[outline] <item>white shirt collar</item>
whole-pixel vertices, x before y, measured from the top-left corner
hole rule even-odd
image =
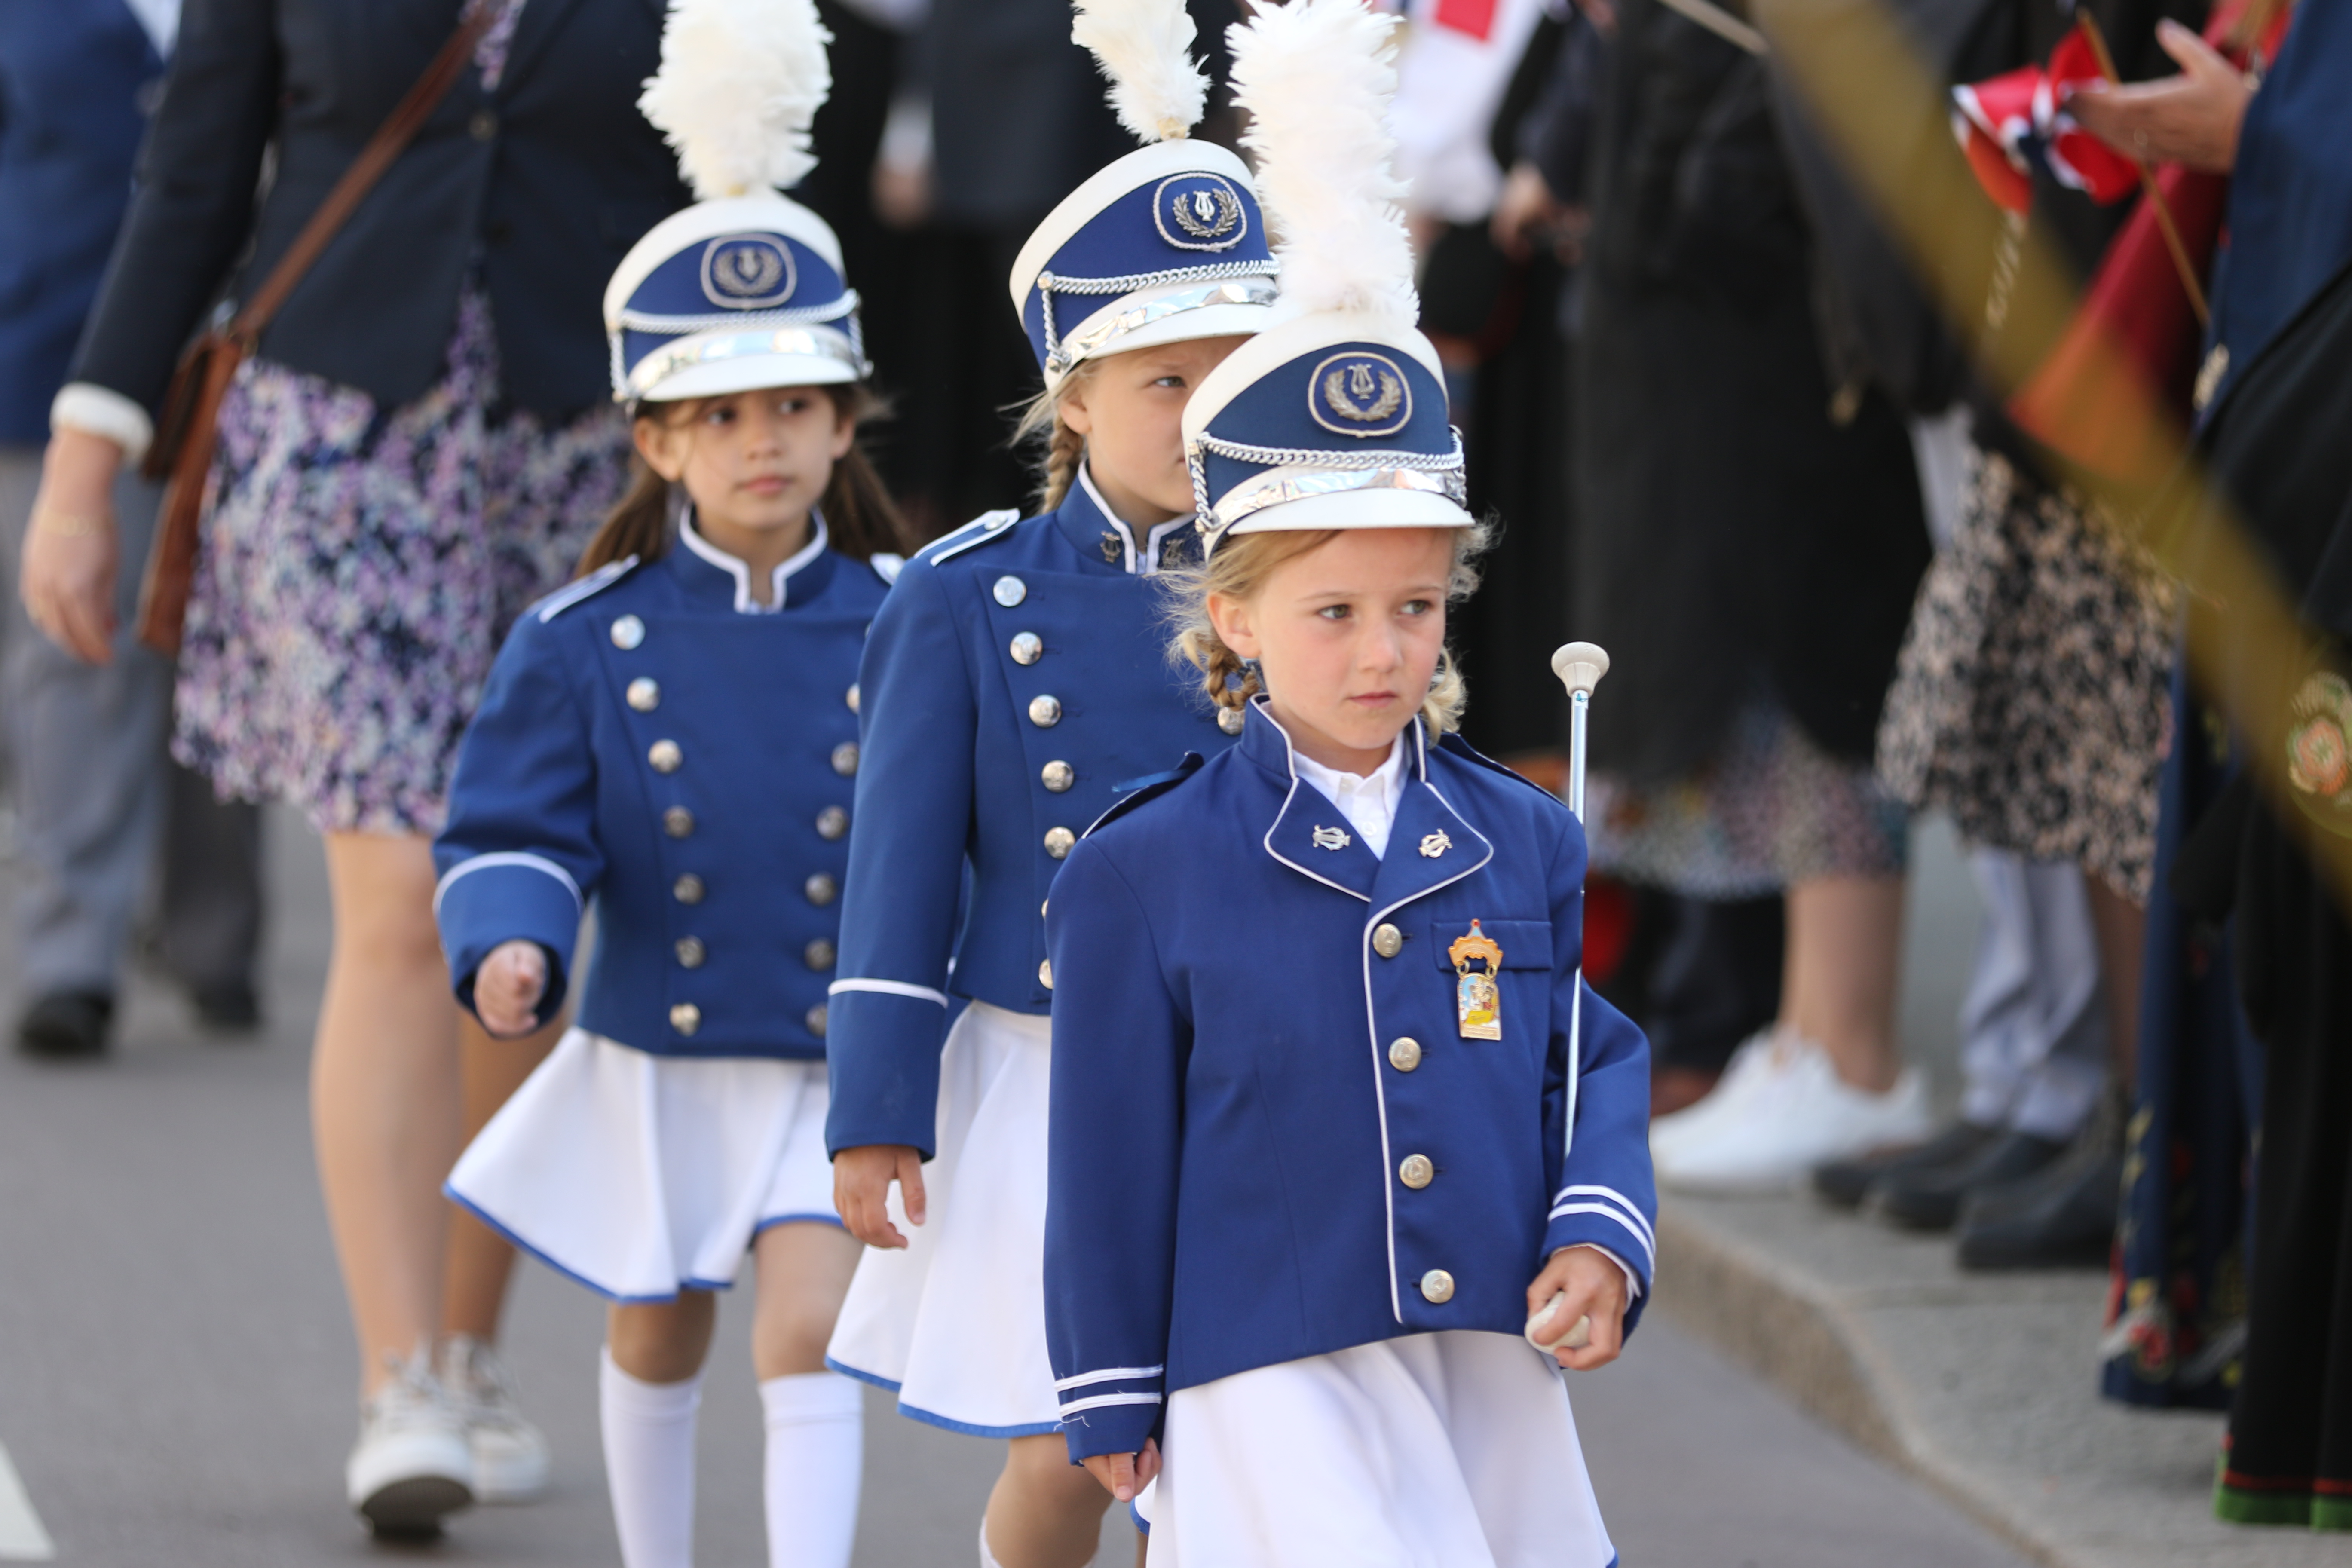
[[[1377,857],[1382,857],[1405,784],[1406,731],[1400,731],[1388,758],[1368,776],[1329,768],[1293,748],[1291,761],[1297,777],[1318,791],[1338,808]]]
[[[811,510],[812,535],[808,544],[772,570],[771,603],[762,606],[751,595],[750,569],[742,561],[709,543],[696,529],[693,510],[689,507],[680,521],[679,537],[688,549],[710,565],[730,574],[736,584],[734,609],[740,614],[767,614],[782,609],[787,602],[786,583],[789,578],[814,560],[827,547],[829,533],[821,512]]]
[[[1114,511],[1092,480],[1088,464],[1082,460],[1077,470],[1077,480],[1087,497],[1119,535],[1124,547],[1123,568],[1129,574],[1153,574],[1160,567],[1161,552],[1169,537],[1195,521],[1192,514],[1182,514],[1150,528],[1139,558],[1132,527]]]

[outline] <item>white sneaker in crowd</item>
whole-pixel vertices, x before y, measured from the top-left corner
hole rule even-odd
[[[1730,1120],[1745,1099],[1772,1077],[1779,1036],[1775,1026],[1769,1026],[1749,1037],[1733,1054],[1715,1087],[1706,1095],[1684,1109],[1652,1120],[1649,1138],[1654,1160],[1667,1158],[1672,1148],[1707,1137],[1709,1128]]]
[[[547,1490],[551,1468],[550,1450],[542,1432],[520,1414],[514,1377],[491,1346],[462,1333],[444,1342],[440,1377],[460,1417],[472,1461],[472,1490],[476,1500],[489,1504],[527,1502],[538,1500]]]
[[[347,1462],[347,1490],[351,1503],[377,1534],[391,1537],[429,1537],[438,1531],[441,1519],[471,1504],[473,1466],[461,1417],[434,1373],[427,1352],[422,1346],[405,1361],[386,1352],[393,1377],[362,1404],[360,1437]]]
[[[1916,1068],[1906,1068],[1894,1087],[1881,1093],[1858,1089],[1840,1080],[1824,1049],[1812,1042],[1784,1034],[1738,1095],[1710,1120],[1675,1131],[1663,1147],[1653,1138],[1654,1163],[1659,1184],[1688,1192],[1740,1193],[1790,1189],[1820,1165],[1878,1147],[1921,1141],[1932,1131],[1926,1079]]]

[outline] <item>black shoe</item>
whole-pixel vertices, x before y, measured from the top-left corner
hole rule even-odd
[[[191,985],[188,993],[199,1026],[208,1032],[222,1034],[251,1034],[260,1026],[261,1017],[257,993],[250,982],[242,980]]]
[[[1972,1194],[2027,1178],[2051,1165],[2068,1151],[2067,1143],[2026,1133],[2005,1132],[1981,1145],[1970,1158],[1937,1167],[1903,1169],[1882,1175],[1871,1198],[1876,1213],[1905,1228],[1941,1231],[1954,1226],[1965,1200]]]
[[[1860,1207],[1882,1181],[1898,1173],[1932,1171],[1965,1163],[1999,1136],[1996,1130],[1958,1120],[1921,1144],[1873,1152],[1858,1157],[1822,1165],[1811,1173],[1811,1184],[1816,1195],[1834,1207]]]
[[[1963,1204],[1958,1219],[1958,1264],[1965,1269],[2103,1268],[2108,1263],[2121,1204],[2123,1156],[2120,1117],[2102,1113],[2062,1157],[2031,1177],[1972,1194]]]
[[[115,1005],[112,995],[95,992],[56,992],[37,998],[20,1017],[17,1031],[18,1049],[26,1056],[56,1059],[93,1058],[106,1054]]]

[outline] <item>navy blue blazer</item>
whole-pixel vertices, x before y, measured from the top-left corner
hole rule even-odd
[[[1239,746],[1155,797],[1120,807],[1076,848],[1056,885],[1047,924],[1055,984],[1045,1280],[1048,1343],[1072,1457],[1133,1452],[1158,1428],[1165,1394],[1251,1369],[1404,1335],[1448,1329],[1521,1333],[1528,1285],[1555,1249],[1588,1243],[1613,1252],[1640,1279],[1629,1329],[1651,1294],[1655,1197],[1648,1150],[1648,1049],[1640,1031],[1580,981],[1585,838],[1561,803],[1449,737],[1432,747],[1418,728],[1386,856],[1376,859],[1323,794],[1297,776],[1286,736],[1258,704]],[[1462,1037],[1450,945],[1476,923],[1499,947],[1499,1040]],[[1581,1047],[1574,1076],[1574,1144],[1566,1156],[1569,1019],[1581,998]]]
[[[146,121],[141,102],[164,69],[148,34],[121,0],[26,0],[0,7],[0,442],[39,443],[48,435],[48,411],[93,300],[129,197],[131,164]]]
[[[551,1020],[563,1003],[584,902],[596,901],[599,938],[576,1022],[592,1032],[656,1055],[813,1058],[823,1055],[854,778],[858,770],[856,670],[861,645],[887,589],[881,570],[815,545],[780,572],[781,609],[762,613],[750,597],[743,565],[705,543],[688,529],[657,563],[616,563],[552,595],[521,618],[496,661],[482,706],[459,750],[446,826],[436,841],[436,910],[457,997],[470,1008],[475,973],[490,951],[507,940],[531,939],[549,953],[551,981],[538,1016]]]
[[[2352,68],[2352,7],[2339,3],[2300,5],[2262,87],[2247,107],[2231,177],[2223,247],[2215,271],[2202,417],[2210,418],[2236,378],[2352,258],[2352,101],[2344,88]]]
[[[652,226],[689,201],[671,153],[635,104],[657,65],[663,0],[526,0],[495,90],[468,68],[296,288],[261,341],[266,358],[364,391],[384,407],[414,400],[442,374],[464,279],[478,268],[492,302],[505,395],[550,416],[599,405],[610,395],[601,294],[623,256]],[[462,0],[187,0],[163,101],[140,157],[136,194],[71,374],[155,409],[180,350],[226,285],[235,296],[258,284],[456,26]],[[256,199],[266,152],[275,152],[274,175]]]
[[[947,992],[1033,1016],[1049,1011],[1042,908],[1076,837],[1115,801],[1117,786],[1172,767],[1188,752],[1214,752],[1230,743],[1193,672],[1168,660],[1164,598],[1150,576],[1165,557],[1196,548],[1191,518],[1175,521],[1136,539],[1079,481],[1057,511],[1020,521],[1013,512],[989,514],[913,557],[876,623],[862,668],[865,756],[843,925],[841,977],[833,984],[828,1148],[903,1143],[931,1155]]]

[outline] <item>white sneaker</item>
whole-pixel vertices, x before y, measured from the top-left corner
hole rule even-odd
[[[1672,1147],[1707,1137],[1709,1129],[1736,1116],[1739,1105],[1780,1069],[1777,1026],[1768,1026],[1745,1041],[1729,1059],[1720,1079],[1706,1095],[1684,1109],[1652,1120],[1649,1137],[1654,1159],[1664,1158]]]
[[[377,1534],[391,1537],[429,1537],[438,1532],[442,1518],[471,1504],[473,1467],[460,1417],[432,1371],[427,1353],[422,1347],[405,1361],[386,1352],[394,1376],[362,1405],[360,1437],[347,1462],[347,1490],[351,1503]]]
[[[440,1378],[459,1415],[470,1452],[473,1496],[481,1503],[517,1503],[536,1500],[547,1491],[551,1467],[549,1447],[542,1432],[520,1414],[514,1377],[492,1348],[471,1336],[460,1334],[444,1342]]]
[[[1886,1145],[1922,1141],[1931,1130],[1926,1077],[1916,1068],[1906,1069],[1892,1089],[1874,1094],[1843,1083],[1821,1046],[1791,1036],[1773,1054],[1772,1068],[1719,1117],[1699,1130],[1701,1136],[1679,1135],[1662,1151],[1654,1143],[1654,1162],[1659,1184],[1689,1192],[1744,1193],[1790,1189],[1817,1166]]]

